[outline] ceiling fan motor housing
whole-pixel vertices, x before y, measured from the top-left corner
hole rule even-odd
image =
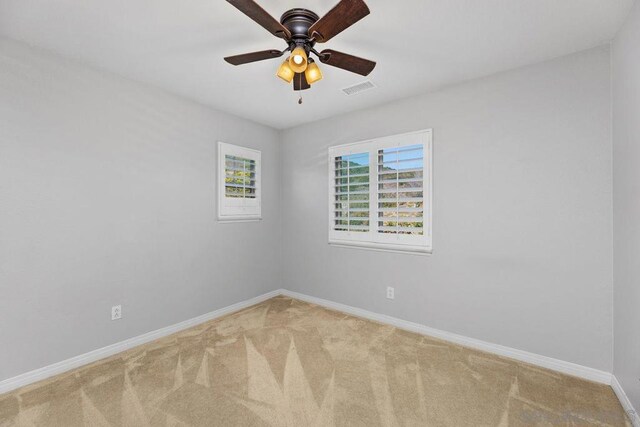
[[[291,34],[291,42],[294,45],[305,45],[308,51],[315,43],[309,41],[309,36],[308,32],[310,27],[319,20],[319,16],[315,13],[307,9],[299,8],[294,8],[284,13],[280,20],[281,24],[289,30]]]

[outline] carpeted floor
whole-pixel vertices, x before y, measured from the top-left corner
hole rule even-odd
[[[574,378],[336,312],[285,297],[277,297],[258,305],[0,397],[0,426],[226,426],[513,426],[546,425],[581,426],[628,426],[623,410],[609,387]]]

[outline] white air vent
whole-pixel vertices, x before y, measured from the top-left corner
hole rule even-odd
[[[355,85],[342,89],[343,92],[347,95],[352,96],[350,95],[355,95],[374,88],[377,87],[370,81],[364,81],[366,82],[359,83]]]

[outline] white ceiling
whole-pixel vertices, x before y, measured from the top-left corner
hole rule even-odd
[[[278,128],[285,128],[423,92],[447,85],[586,49],[611,40],[635,0],[367,0],[372,14],[326,44],[318,47],[338,50],[375,60],[379,65],[369,77],[378,87],[371,91],[347,98],[340,88],[364,81],[363,77],[341,70],[321,65],[326,78],[304,93],[305,102],[301,107],[291,87],[274,76],[280,59],[234,67],[223,61],[224,56],[259,50],[285,48],[284,44],[223,0],[0,0],[0,35],[29,43],[142,82],[146,82],[219,109]],[[305,7],[323,16],[338,0],[259,0],[260,4],[278,19],[283,12],[294,7]]]

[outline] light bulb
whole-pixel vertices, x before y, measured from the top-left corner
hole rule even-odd
[[[292,70],[296,73],[302,73],[306,70],[307,66],[308,57],[304,47],[302,46],[297,46],[292,52],[289,58],[289,64]]]

